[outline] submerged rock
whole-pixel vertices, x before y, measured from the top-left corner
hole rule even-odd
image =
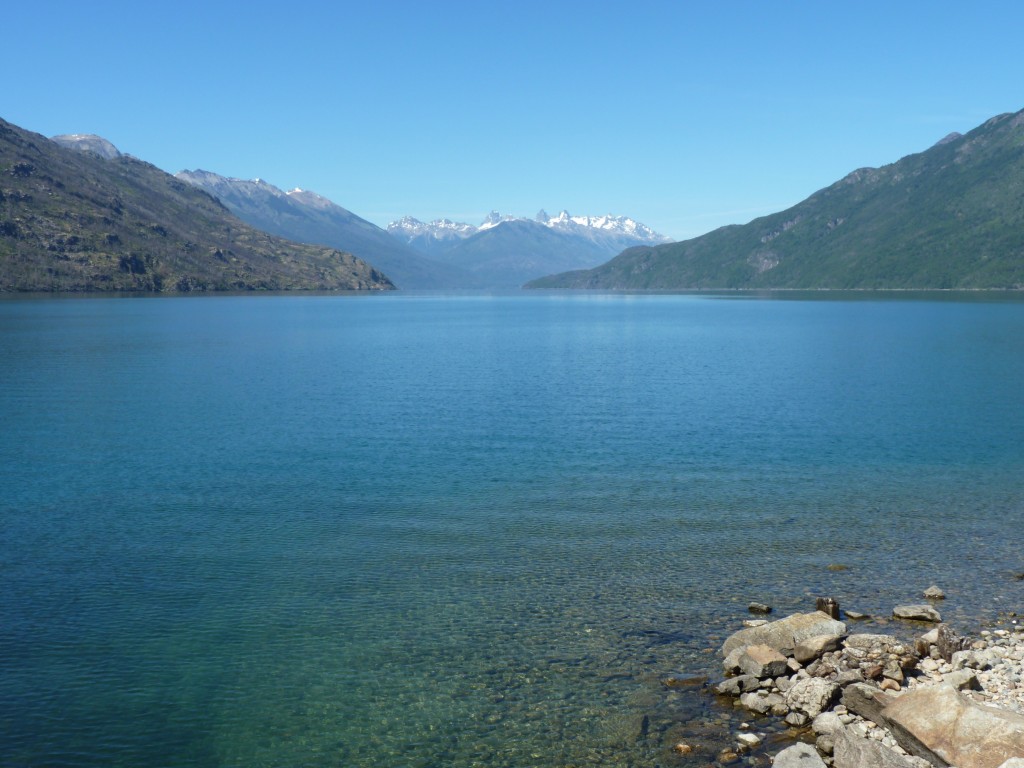
[[[941,617],[939,612],[930,605],[920,604],[913,605],[903,605],[894,607],[893,612],[893,617],[898,619],[923,621],[930,622],[941,622]]]

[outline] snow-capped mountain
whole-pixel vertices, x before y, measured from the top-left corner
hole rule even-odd
[[[633,238],[644,244],[656,244],[669,242],[669,238],[664,237],[649,227],[628,217],[609,214],[601,216],[573,216],[564,210],[554,217],[550,216],[542,209],[536,216],[536,221],[557,230],[581,234],[596,231],[611,233]]]
[[[559,270],[581,269],[599,265],[629,247],[665,243],[668,239],[630,218],[621,216],[573,216],[564,210],[554,218],[542,210],[532,219],[507,215],[492,211],[478,227],[442,218],[425,224],[409,215],[388,225],[388,232],[402,242],[438,260],[471,272],[490,287],[516,287],[534,278]]]
[[[629,245],[648,245],[664,243],[671,241],[645,225],[628,217],[609,214],[601,216],[574,216],[564,209],[556,216],[551,216],[542,209],[532,220],[554,230],[584,236],[594,240],[597,233],[616,235],[631,241]],[[440,244],[448,245],[508,221],[530,221],[525,218],[491,211],[478,227],[444,218],[426,223],[409,216],[388,224],[387,232],[411,244],[415,241],[433,240]]]

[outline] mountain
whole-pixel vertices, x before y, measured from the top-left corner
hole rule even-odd
[[[382,229],[316,193],[298,189],[286,192],[261,179],[247,180],[225,177],[204,170],[186,171],[176,174],[177,178],[204,190],[218,199],[236,216],[254,227],[288,239],[339,248],[352,253],[383,271],[401,288],[416,289],[450,287],[475,287],[475,279],[453,267],[434,261],[405,244],[398,242]]]
[[[532,220],[492,211],[478,227],[445,219],[424,223],[408,216],[388,225],[388,233],[438,260],[471,272],[487,287],[519,287],[526,281],[554,271],[596,266],[628,246],[664,243],[667,239],[645,226],[625,217],[608,215],[599,217],[572,216],[564,210],[555,218],[542,211]]]
[[[387,231],[390,236],[425,254],[432,256],[444,252],[462,240],[477,232],[477,228],[467,224],[455,222],[445,218],[428,223],[424,223],[410,216],[406,216],[388,225]]]
[[[387,278],[354,256],[334,249],[296,244],[257,230],[236,219],[215,199],[149,164],[119,153],[109,158],[81,141],[75,150],[0,120],[0,291],[182,291],[205,290],[354,290],[394,288]]]
[[[114,159],[121,156],[119,150],[109,141],[99,136],[92,134],[65,134],[51,137],[51,140],[65,147],[78,150],[91,152],[106,159]]]
[[[728,226],[687,241],[658,246],[630,248],[598,268],[556,275],[531,282],[531,288],[674,289],[755,288],[910,289],[1024,288],[1024,111],[995,117],[965,135],[951,134],[930,148],[880,168],[861,168],[786,211],[759,218],[745,225]]]

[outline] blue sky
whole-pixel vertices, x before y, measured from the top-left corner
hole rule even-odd
[[[280,187],[311,189],[381,226],[406,213],[425,220],[445,216],[477,224],[490,209],[531,217],[539,208],[583,214],[624,213],[678,240],[786,208],[858,167],[881,165],[926,148],[953,130],[965,132],[996,114],[1024,109],[1023,4],[1012,2],[945,3],[713,2],[307,2],[53,2],[9,4],[4,10],[0,117],[40,134],[96,133],[168,172],[199,168],[242,178],[261,177]]]

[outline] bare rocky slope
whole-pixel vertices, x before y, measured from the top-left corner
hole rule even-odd
[[[0,291],[158,291],[295,290],[388,290],[394,287],[388,277],[351,254],[336,249],[298,244],[262,232],[237,219],[215,199],[149,164],[125,155],[106,157],[94,151],[78,151],[0,120]]]

